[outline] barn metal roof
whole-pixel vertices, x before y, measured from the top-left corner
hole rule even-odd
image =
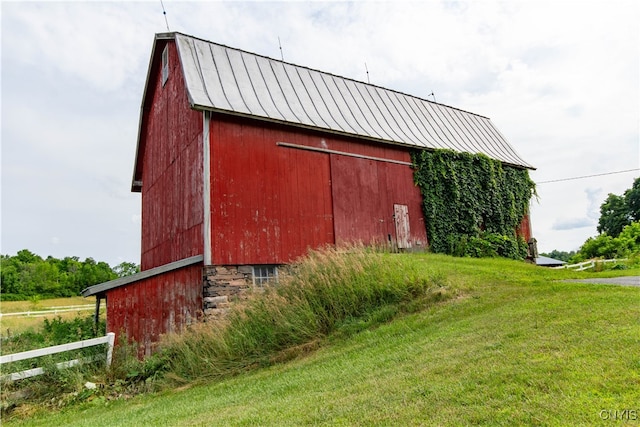
[[[164,33],[155,37],[165,39],[175,38],[192,108],[246,116],[390,143],[430,149],[450,149],[461,152],[481,153],[510,165],[532,169],[531,165],[523,160],[493,124],[489,118],[392,90],[300,66],[207,41],[179,33]]]

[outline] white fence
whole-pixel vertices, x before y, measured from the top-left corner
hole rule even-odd
[[[573,269],[576,271],[582,271],[590,268],[594,268],[598,264],[614,263],[619,262],[627,261],[627,259],[611,259],[607,260],[589,260],[581,263],[568,265],[564,265],[556,267],[551,268],[558,269]]]
[[[63,306],[42,310],[36,310],[32,311],[20,312],[0,313],[0,318],[4,317],[13,316],[39,317],[44,316],[66,312],[81,311],[86,311],[95,309],[95,304],[89,304],[87,305]]]
[[[108,344],[106,359],[107,367],[111,364],[114,343],[115,341],[115,334],[110,331],[106,336],[65,344],[45,348],[6,355],[0,357],[0,366],[4,364],[38,357],[70,351],[104,344]],[[44,373],[43,368],[36,368],[5,375],[1,377],[4,380],[9,380],[13,381],[40,375]],[[55,364],[58,369],[69,368],[90,360],[83,359],[76,359]]]

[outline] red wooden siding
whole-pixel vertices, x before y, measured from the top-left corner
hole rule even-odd
[[[329,159],[326,154],[287,149],[275,145],[277,141],[294,136],[274,129],[264,128],[258,123],[247,121],[221,121],[219,117],[211,123],[212,207],[212,249],[213,265],[265,264],[286,263],[325,243],[333,243],[333,229],[331,205]]]
[[[394,218],[394,204],[408,205],[409,223],[411,232],[410,241],[413,247],[426,247],[426,231],[421,206],[421,196],[418,189],[413,183],[413,172],[410,166],[331,154],[331,165],[334,208],[336,243],[359,241],[366,243],[386,243],[390,237],[394,244],[397,240]],[[375,154],[366,150],[367,146],[361,146],[358,151],[367,155]],[[404,162],[410,160],[407,152]]]
[[[142,220],[141,269],[144,270],[203,253],[202,225],[203,221],[202,148],[202,113],[191,109],[187,98],[183,77],[174,43],[169,41],[169,76],[164,88],[160,77],[161,69],[157,68],[157,75],[149,82],[153,97],[146,129],[142,176]]]
[[[516,232],[517,235],[524,238],[527,242],[531,239],[532,235],[530,218],[529,214],[526,214],[522,219],[522,220]]]
[[[426,234],[421,208],[421,196],[413,181],[413,173],[410,166],[279,146],[279,142],[409,162],[411,157],[406,149],[367,144],[308,131],[294,130],[254,121],[215,115],[211,124],[212,204],[212,244],[213,264],[224,265],[287,263],[307,253],[308,249],[328,244],[351,242],[386,242],[389,235],[395,241],[396,234],[393,219],[393,205],[398,204],[408,205],[413,245],[425,247]]]
[[[181,331],[184,326],[197,319],[202,314],[202,266],[198,264],[138,281],[132,284],[110,290],[107,296],[107,330],[112,331],[119,335],[124,332],[129,341],[135,341],[138,345],[140,356],[149,356],[153,351],[153,344],[159,340],[161,334]]]

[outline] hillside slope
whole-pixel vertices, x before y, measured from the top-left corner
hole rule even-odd
[[[640,417],[640,288],[559,282],[558,279],[593,277],[588,275],[547,270],[504,260],[474,260],[411,254],[428,269],[441,271],[449,285],[461,290],[459,297],[416,313],[400,316],[388,324],[354,333],[359,328],[356,320],[328,338],[320,349],[297,360],[244,374],[227,380],[120,401],[106,402],[99,399],[61,413],[39,415],[14,425],[270,425],[609,425],[612,420],[636,422]]]

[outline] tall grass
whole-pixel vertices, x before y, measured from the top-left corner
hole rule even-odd
[[[316,347],[323,338],[339,329],[348,331],[361,325],[367,326],[389,320],[399,311],[413,311],[431,303],[454,295],[456,291],[446,286],[443,274],[425,275],[423,270],[419,275],[405,257],[375,251],[361,247],[344,248],[328,248],[314,252],[291,267],[277,285],[268,287],[262,292],[254,292],[246,300],[236,303],[226,318],[196,325],[180,335],[167,335],[162,342],[160,356],[166,360],[170,378],[182,381],[230,376],[257,366],[264,366],[280,360],[286,360]]]
[[[84,385],[89,378],[93,381],[95,377],[105,370],[104,356],[106,355],[106,345],[100,345],[3,364],[0,368],[0,415],[4,416],[27,402],[61,406],[71,401],[80,393],[85,392]],[[0,354],[5,355],[88,339],[104,335],[106,327],[104,319],[96,325],[92,315],[82,317],[76,314],[75,318],[68,320],[59,316],[53,319],[40,319],[42,325],[37,333],[32,330],[0,339]],[[3,378],[4,375],[19,372],[36,367],[42,367],[45,374],[35,377],[14,381]],[[66,369],[58,369],[55,364],[75,359],[80,360],[86,359],[91,361]]]

